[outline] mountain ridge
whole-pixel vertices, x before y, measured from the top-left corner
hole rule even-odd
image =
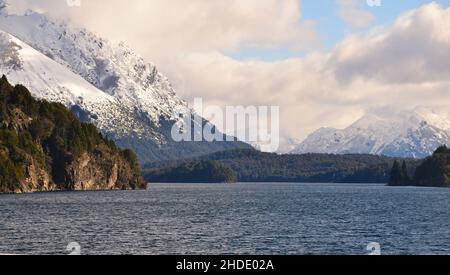
[[[369,154],[384,155],[392,157],[402,157],[423,158],[432,154],[437,147],[450,143],[450,121],[446,114],[438,115],[433,109],[422,107],[407,111],[389,112],[383,112],[367,114],[345,129],[322,128],[313,133],[309,136],[290,153],[296,154],[309,153],[355,154]]]
[[[187,155],[194,156],[229,149],[246,148],[250,146],[240,142],[174,142],[171,138],[170,131],[176,120],[175,113],[194,113],[185,102],[178,97],[169,81],[153,64],[146,62],[123,43],[112,44],[84,28],[73,26],[69,23],[52,19],[43,14],[30,11],[24,14],[10,14],[4,11],[0,15],[0,29],[12,36],[15,42],[19,41],[62,66],[59,71],[27,71],[17,67],[5,73],[14,82],[28,84],[35,96],[64,104],[86,122],[94,123],[105,135],[114,140],[122,147],[135,149],[141,162],[178,158]],[[55,93],[51,96],[42,92],[45,89],[52,90],[52,86],[43,87],[34,87],[35,83],[27,80],[27,73],[32,73],[38,78],[49,79],[45,74],[58,74],[63,68],[82,78],[93,87],[84,89],[89,92],[81,96],[77,95],[76,89],[66,84],[74,80],[73,76],[57,83],[63,94]],[[97,100],[97,96],[103,100],[101,106],[93,104],[90,95]],[[33,60],[29,59],[29,64],[33,65]],[[210,123],[203,119],[204,124]],[[105,95],[99,95],[99,90]]]

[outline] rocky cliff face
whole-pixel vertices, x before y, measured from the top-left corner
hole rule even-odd
[[[19,85],[12,87],[4,76],[0,81],[0,192],[12,192],[16,193],[40,191],[71,190],[100,190],[123,189],[139,189],[147,187],[140,175],[140,171],[135,154],[129,150],[121,150],[112,142],[104,138],[92,125],[79,122],[72,113],[63,106],[59,104],[35,100],[25,87]]]
[[[121,158],[116,156],[105,150],[98,155],[85,153],[69,164],[66,170],[67,180],[66,182],[70,190],[102,190],[125,189],[135,189],[140,184],[128,162]]]
[[[1,190],[3,192],[24,193],[28,192],[45,191],[53,191],[58,189],[56,185],[51,181],[51,177],[44,167],[43,167],[32,158],[32,157],[28,155],[24,157],[28,160],[23,162],[21,166],[25,172],[22,180],[16,184],[13,184],[14,188],[9,188]]]
[[[49,191],[59,191],[63,190],[68,191],[97,190],[118,190],[144,188],[141,179],[137,177],[127,162],[119,158],[111,161],[104,159],[100,156],[85,153],[70,163],[65,170],[65,182],[55,183],[50,172],[45,168],[40,165],[30,156],[24,156],[29,159],[20,165],[25,172],[23,179],[15,184],[13,188],[7,188],[0,191],[2,192],[23,193]]]

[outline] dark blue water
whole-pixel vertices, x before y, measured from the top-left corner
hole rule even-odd
[[[48,193],[17,195],[0,195],[0,253],[27,254],[65,254],[68,242],[79,242],[82,254],[333,254],[367,254],[366,247],[369,242],[379,242],[382,254],[450,254],[450,189],[426,188],[391,188],[379,185],[291,184],[265,184],[209,185],[200,184],[154,185],[147,191],[56,193]]]

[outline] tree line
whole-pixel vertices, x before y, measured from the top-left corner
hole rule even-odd
[[[395,161],[392,168],[389,183],[390,186],[417,186],[440,187],[450,187],[450,150],[445,146],[440,146],[433,154],[433,155],[425,159],[414,171],[412,175],[408,171],[407,163],[403,162],[401,165],[399,161]]]

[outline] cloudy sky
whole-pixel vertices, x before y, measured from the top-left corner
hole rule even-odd
[[[67,5],[78,0],[13,0],[17,8],[34,8],[78,23],[113,41],[124,41],[150,61],[157,64],[161,71],[171,79],[180,96],[190,102],[196,97],[203,97],[206,104],[227,105],[280,105],[282,136],[300,140],[319,127],[346,127],[364,114],[382,108],[411,109],[417,106],[450,106],[450,0],[435,1],[409,0],[381,0],[381,6],[368,5],[377,0],[154,0],[81,0],[80,7]]]

